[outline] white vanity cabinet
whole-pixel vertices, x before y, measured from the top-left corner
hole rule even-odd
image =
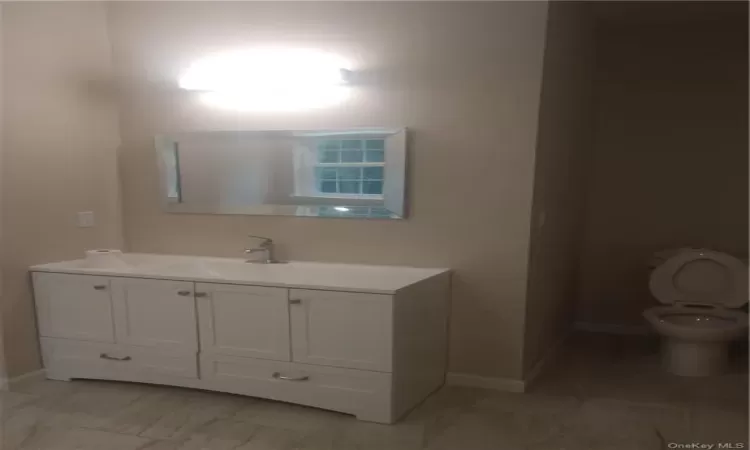
[[[191,274],[143,272],[143,278],[132,267],[125,276],[113,270],[87,274],[85,269],[66,269],[56,264],[32,267],[41,345],[47,376],[52,379],[91,378],[185,386],[293,402],[353,414],[364,420],[391,424],[444,383],[446,360],[449,271],[403,268],[408,276],[398,273],[399,268],[377,269],[332,265],[331,270],[350,270],[314,285],[279,281],[284,272],[274,273],[274,284],[222,278],[216,281]],[[369,270],[379,270],[373,275],[398,281],[379,289],[377,278],[368,278]],[[240,265],[227,268],[235,273],[255,270],[263,275],[265,268]],[[327,266],[320,264],[315,273],[326,275]],[[304,266],[274,269],[302,271]],[[355,286],[342,286],[334,280],[345,280]],[[217,266],[209,272],[215,275],[223,266]]]

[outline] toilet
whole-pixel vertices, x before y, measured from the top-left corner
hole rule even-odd
[[[739,309],[748,302],[748,269],[746,264],[731,255],[705,249],[680,249],[656,254],[655,267],[651,273],[649,286],[651,292],[658,301],[667,306],[653,307],[644,311],[644,317],[662,337],[662,362],[665,370],[680,376],[705,376],[721,374],[726,371],[729,342],[748,334],[748,315]]]

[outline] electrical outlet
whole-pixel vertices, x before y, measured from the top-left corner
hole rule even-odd
[[[86,211],[82,212],[78,212],[77,217],[78,227],[93,227],[95,224],[94,212],[90,211]]]

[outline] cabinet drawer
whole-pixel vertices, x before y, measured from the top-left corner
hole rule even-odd
[[[75,341],[61,339],[41,338],[41,344],[44,362],[49,378],[57,379],[86,378],[105,379],[151,383],[169,383],[168,378],[178,378],[197,379],[198,375],[196,352],[180,352],[117,344],[111,344]]]
[[[207,389],[266,398],[316,407],[353,414],[365,420],[384,422],[391,422],[391,375],[386,373],[345,369],[296,363],[218,355],[201,355],[200,360],[202,381]]]

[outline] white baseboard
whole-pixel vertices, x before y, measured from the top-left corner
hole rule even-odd
[[[6,378],[0,379],[0,390],[5,390],[13,388],[21,383],[26,382],[41,380],[46,378],[46,369],[39,369],[10,379]]]
[[[507,392],[520,393],[526,392],[530,386],[541,373],[555,362],[560,355],[570,334],[568,333],[547,351],[538,362],[534,366],[524,380],[495,377],[487,377],[469,374],[452,372],[447,374],[445,383],[449,385],[460,386],[475,387]]]
[[[632,325],[610,324],[605,324],[586,322],[576,322],[574,325],[574,330],[597,333],[603,333],[623,335],[634,335],[645,336],[650,334],[650,331],[648,327],[644,325]]]
[[[566,343],[571,335],[571,333],[567,333],[557,342],[544,353],[541,358],[537,361],[529,372],[524,378],[524,391],[528,390],[538,377],[542,373],[554,364],[554,362],[558,360],[562,353]]]
[[[485,377],[476,375],[461,373],[455,373],[451,372],[446,375],[446,384],[454,386],[458,386],[475,387],[501,391],[519,393],[525,392],[525,384],[523,380],[505,378],[491,377]]]

